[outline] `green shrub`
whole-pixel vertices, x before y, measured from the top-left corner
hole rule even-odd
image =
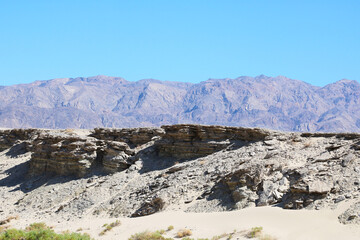
[[[0,240],[91,240],[90,236],[86,234],[72,233],[57,234],[51,228],[47,226],[43,223],[34,223],[30,225],[24,230],[14,229],[9,229],[0,234]]]

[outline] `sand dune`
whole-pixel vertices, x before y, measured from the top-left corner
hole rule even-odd
[[[249,208],[236,211],[211,213],[186,213],[179,211],[171,211],[161,212],[153,215],[137,218],[120,218],[121,226],[114,228],[103,236],[97,236],[103,229],[103,224],[113,222],[117,219],[111,218],[86,218],[78,220],[59,223],[47,220],[49,224],[55,226],[56,231],[70,230],[75,231],[80,228],[85,229],[81,232],[86,232],[96,239],[127,239],[133,234],[147,230],[152,231],[166,229],[170,225],[174,225],[174,230],[166,235],[173,238],[179,229],[186,228],[191,230],[194,238],[208,238],[225,233],[230,233],[235,230],[239,231],[246,230],[259,226],[263,227],[263,232],[272,236],[279,240],[305,240],[315,240],[324,239],[328,240],[351,239],[360,239],[360,227],[352,225],[344,225],[338,222],[337,217],[351,202],[342,203],[336,210],[324,209],[326,210],[286,210],[276,207],[263,207]],[[19,225],[26,225],[26,222],[19,221]]]

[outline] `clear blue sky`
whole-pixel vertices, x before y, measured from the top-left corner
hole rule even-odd
[[[200,82],[212,78],[233,78],[244,75],[253,76],[263,74],[273,76],[282,75],[320,86],[345,78],[360,80],[360,0],[308,0],[295,1],[257,0],[148,0],[140,1],[72,0],[16,1],[0,0],[0,86],[55,78],[102,75],[119,76],[131,81],[147,78],[176,81]]]

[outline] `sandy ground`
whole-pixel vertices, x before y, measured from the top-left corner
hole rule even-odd
[[[59,232],[66,230],[75,231],[81,228],[81,232],[89,233],[94,239],[120,239],[126,240],[133,234],[148,230],[153,231],[163,229],[167,229],[168,226],[173,225],[175,229],[167,233],[166,236],[171,237],[175,237],[177,231],[184,228],[190,229],[193,233],[192,238],[208,238],[225,233],[230,233],[234,231],[248,230],[254,227],[263,227],[263,232],[279,240],[299,239],[303,240],[322,239],[330,240],[360,239],[360,226],[352,225],[343,225],[338,222],[337,217],[351,202],[345,202],[335,210],[286,210],[276,207],[267,207],[249,208],[237,211],[212,213],[190,213],[167,211],[144,217],[136,218],[119,218],[121,225],[112,229],[103,236],[98,235],[104,229],[103,225],[118,220],[113,218],[86,218],[74,221],[60,222],[53,222],[46,220],[48,224],[55,227],[54,229]],[[24,226],[29,223],[19,220],[14,225]],[[241,237],[235,237],[232,239],[245,239]]]

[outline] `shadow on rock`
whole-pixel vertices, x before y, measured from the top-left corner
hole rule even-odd
[[[25,142],[21,142],[23,143],[16,144],[12,146],[9,150],[10,151],[7,151],[5,155],[12,158],[18,157],[18,156],[26,153],[27,151],[26,147],[26,143]]]
[[[6,178],[0,180],[0,186],[9,187],[13,187],[17,185],[22,184],[26,181],[26,177],[29,167],[29,162],[25,162],[20,164],[19,164],[9,169],[4,172],[5,173],[8,175]]]
[[[209,192],[205,192],[199,197],[196,199],[199,200],[205,198],[206,198],[207,201],[218,200],[220,205],[223,209],[227,211],[234,210],[234,205],[235,203],[231,195],[231,192],[227,186],[221,181],[218,181],[212,188]]]
[[[21,191],[27,193],[32,191],[42,186],[53,185],[64,183],[79,179],[80,178],[72,175],[64,176],[60,176],[55,173],[49,173],[41,175],[29,176],[28,173],[29,166],[29,162],[24,162],[4,172],[9,175],[0,181],[0,186],[8,187],[12,187],[19,186],[9,191],[12,192]],[[95,176],[106,176],[107,174],[103,172],[102,168],[93,168],[95,169],[82,178],[89,179]]]
[[[195,148],[191,145],[186,145],[186,148],[178,149],[172,145],[172,152],[166,152],[165,155],[163,151],[164,145],[153,145],[143,149],[136,154],[136,160],[142,160],[142,167],[139,172],[142,174],[148,172],[162,170],[175,166],[176,164],[195,160],[201,157],[205,157],[219,151],[232,151],[248,145],[252,142],[236,141],[230,141],[225,144],[211,143],[212,145],[216,145],[216,148],[212,148],[205,150],[201,150],[198,145]],[[203,142],[201,144],[201,148],[206,148],[207,143]]]

